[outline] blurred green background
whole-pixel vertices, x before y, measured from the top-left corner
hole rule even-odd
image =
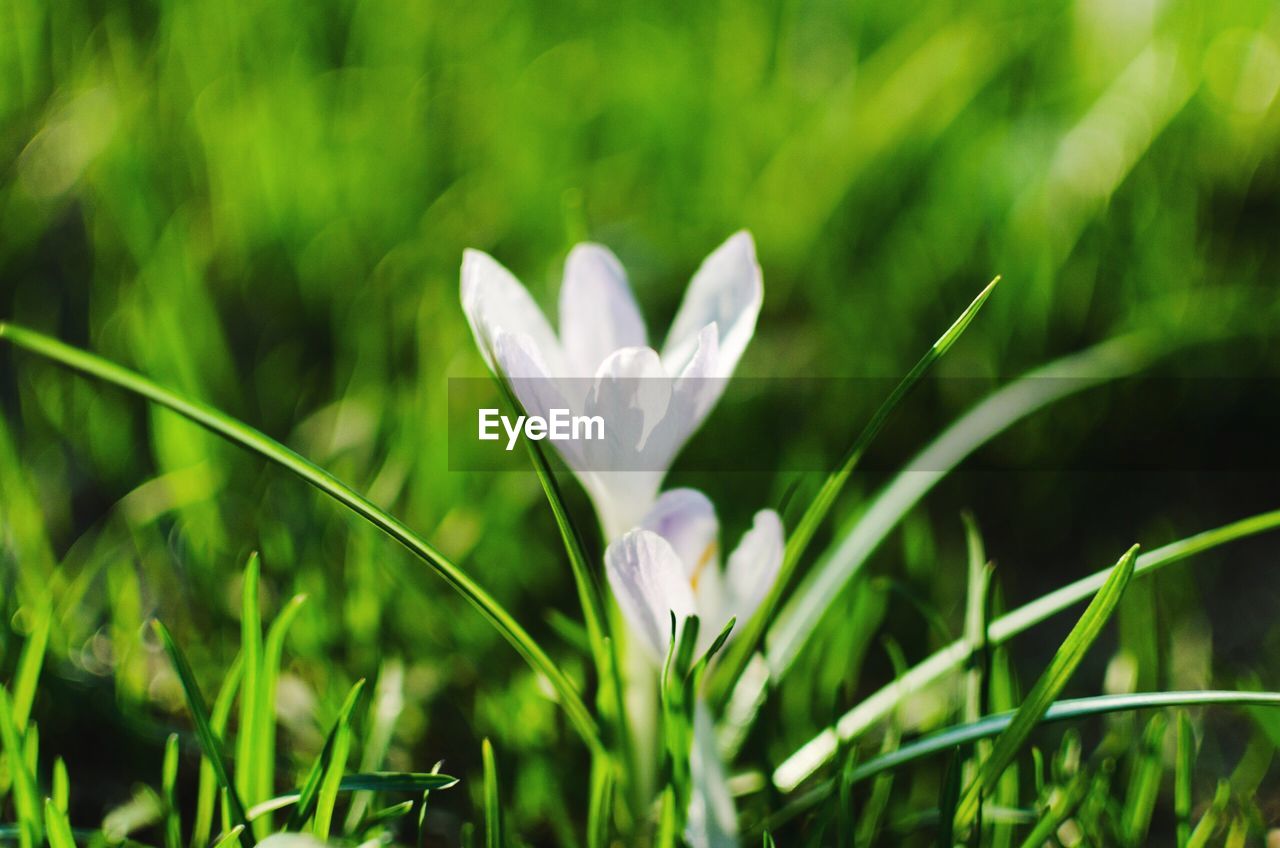
[[[583,238],[607,243],[622,259],[657,339],[700,259],[739,227],[754,233],[765,278],[765,310],[739,373],[756,377],[901,375],[994,274],[1006,280],[940,372],[991,383],[1136,326],[1156,327],[1172,344],[1218,331],[1232,339],[1174,352],[1167,374],[1276,375],[1280,360],[1272,327],[1280,256],[1280,7],[1270,0],[1075,0],[1028,4],[998,0],[546,3],[244,0],[0,0],[0,314],[121,362],[277,436],[406,520],[477,577],[572,669],[588,664],[556,615],[575,617],[568,567],[534,477],[448,472],[445,431],[447,377],[483,374],[457,300],[462,249],[489,250],[551,306],[567,248]],[[532,843],[561,841],[582,822],[586,756],[519,657],[462,601],[400,549],[290,477],[168,414],[7,348],[0,351],[0,544],[10,665],[26,599],[52,585],[60,616],[36,714],[45,750],[66,756],[76,787],[72,817],[92,821],[157,772],[163,734],[184,722],[176,681],[141,624],[154,614],[170,623],[211,689],[238,647],[239,575],[249,550],[261,550],[268,615],[297,591],[310,596],[289,641],[281,704],[286,762],[307,763],[350,682],[398,659],[405,669],[405,710],[396,726],[391,765],[424,769],[440,758],[467,783],[439,800],[442,833],[473,814],[482,735],[496,740],[513,827]],[[1276,472],[1193,474],[1175,465],[1158,473],[955,474],[884,547],[769,709],[738,767],[767,769],[893,672],[878,639],[890,634],[914,660],[957,633],[964,585],[962,507],[982,523],[1005,597],[1017,603],[1108,563],[1133,540],[1153,545],[1276,505]],[[1260,542],[1167,574],[1131,603],[1154,659],[1141,667],[1146,687],[1280,679],[1274,549]],[[1274,395],[1237,398],[1238,405],[1133,421],[1083,401],[1010,434],[1017,450],[1073,455],[1098,427],[1143,435],[1237,415],[1274,425]],[[704,486],[736,539],[753,510],[814,486],[814,474],[697,475],[677,469],[671,482]],[[836,457],[881,398],[853,397],[812,412],[794,452]],[[942,386],[925,390],[928,411],[902,424],[921,444],[966,407]],[[771,435],[727,407],[706,429],[743,452],[759,449]],[[1250,728],[1229,718],[1204,753],[1206,780],[1228,770]],[[1056,631],[1014,647],[1031,676],[1062,635]],[[840,509],[852,515],[883,476],[856,477]],[[1104,654],[1077,681],[1082,692],[1100,691]]]

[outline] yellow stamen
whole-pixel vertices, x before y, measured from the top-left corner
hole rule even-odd
[[[718,541],[713,540],[706,547],[700,556],[693,570],[690,582],[693,589],[696,590],[698,585],[699,580],[706,566],[715,558],[718,553]]]

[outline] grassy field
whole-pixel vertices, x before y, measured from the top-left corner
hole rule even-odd
[[[1279,529],[1280,9],[1272,0],[975,2],[501,3],[0,0],[0,788],[0,839],[17,844],[250,847],[287,831],[346,845],[672,845],[683,839],[696,700],[715,724],[743,845],[1273,845],[1280,822],[1280,636]],[[611,595],[593,504],[568,472],[465,472],[450,467],[449,439],[461,431],[448,382],[487,374],[458,295],[463,250],[483,249],[511,269],[552,316],[571,246],[600,241],[620,257],[650,329],[667,326],[703,257],[745,227],[763,270],[763,305],[730,393],[676,460],[664,487],[697,486],[714,501],[728,552],[761,508],[778,509],[789,543],[778,590],[687,688],[646,681]],[[922,355],[930,369],[875,433],[876,411]],[[712,459],[750,457],[730,472]]]

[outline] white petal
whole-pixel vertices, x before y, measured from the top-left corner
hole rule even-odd
[[[670,641],[670,616],[673,611],[679,624],[695,611],[692,592],[676,553],[665,539],[650,531],[639,529],[627,533],[607,547],[605,555],[606,573],[615,598],[626,620],[656,661],[661,662],[668,652]]]
[[[706,705],[700,702],[695,707],[693,744],[690,755],[690,773],[692,789],[685,833],[685,838],[693,848],[735,848],[739,845],[737,817],[724,766],[717,751],[714,723]]]
[[[638,470],[660,470],[644,462],[641,452],[651,431],[666,416],[673,384],[663,370],[657,353],[650,348],[624,348],[613,353],[601,364],[585,403],[587,415],[600,415],[604,420],[604,439],[589,443],[599,460],[593,466],[599,470],[633,471]]]
[[[754,243],[749,233],[742,231],[731,237],[705,260],[692,279],[663,347],[663,361],[670,374],[680,373],[695,351],[699,332],[712,322],[719,326],[720,350],[717,366],[717,376],[730,376],[753,334],[763,298],[762,274],[756,259]]]
[[[726,591],[730,605],[728,614],[737,616],[738,623],[734,630],[739,633],[773,586],[778,574],[784,555],[784,530],[778,514],[772,510],[762,510],[755,515],[752,528],[745,533],[738,546],[729,557],[726,570]]]
[[[679,376],[671,380],[671,396],[666,413],[661,421],[647,436],[644,447],[644,461],[648,467],[668,469],[688,440],[700,426],[723,390],[726,380],[715,375],[718,354],[717,327],[712,323],[699,332],[697,350]]]
[[[549,418],[553,409],[568,409],[571,415],[580,413],[566,398],[560,382],[553,378],[540,352],[528,335],[498,331],[494,340],[494,355],[500,371],[527,415]],[[580,476],[587,468],[588,459],[583,450],[581,440],[557,440],[551,442],[561,454],[572,470]],[[504,432],[499,438],[507,438]]]
[[[681,561],[686,578],[697,588],[703,576],[719,570],[718,537],[719,527],[713,504],[703,493],[693,489],[683,488],[666,491],[659,497],[640,525],[658,534],[668,541]]]
[[[585,243],[575,246],[568,256],[559,300],[560,338],[568,366],[575,377],[590,378],[609,354],[621,348],[648,346],[646,328],[627,281],[624,269],[611,251],[601,245]]]
[[[490,368],[495,367],[493,346],[500,331],[528,336],[553,375],[564,374],[564,360],[559,343],[548,321],[523,285],[504,267],[490,256],[480,251],[469,249],[464,252],[461,273],[461,299],[463,308],[477,344]]]

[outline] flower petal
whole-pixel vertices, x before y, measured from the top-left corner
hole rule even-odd
[[[500,372],[523,408],[525,414],[550,419],[552,409],[568,409],[571,415],[579,412],[566,398],[561,382],[553,378],[540,352],[527,334],[506,332],[499,329],[494,338],[493,351]],[[561,454],[572,470],[579,475],[588,468],[588,459],[583,449],[581,440],[553,440],[552,443]]]
[[[744,534],[739,544],[729,557],[726,570],[726,592],[730,608],[725,612],[738,618],[737,630],[744,626],[771,589],[777,577],[784,556],[784,530],[778,514],[772,510],[760,510],[754,517],[753,527]]]
[[[646,328],[627,281],[624,269],[613,253],[601,245],[585,243],[575,246],[568,256],[559,301],[560,338],[571,377],[591,377],[608,355],[621,348],[648,346]]]
[[[499,331],[527,335],[553,375],[564,375],[564,360],[559,343],[547,319],[524,287],[507,269],[486,253],[469,248],[464,254],[461,270],[461,299],[463,308],[480,351],[491,368],[496,368],[493,346]]]
[[[730,376],[753,334],[763,298],[762,274],[756,259],[754,243],[749,233],[742,231],[734,235],[707,257],[692,279],[663,347],[663,362],[669,373],[678,375],[695,352],[699,331],[713,322],[719,326],[720,350],[717,366],[717,376]]]
[[[657,353],[650,348],[622,348],[608,356],[600,366],[586,400],[587,415],[600,415],[604,420],[604,439],[591,443],[605,452],[593,467],[602,470],[658,470],[643,463],[641,452],[650,433],[666,415],[671,397],[672,383],[663,370]]]
[[[670,642],[670,616],[673,611],[679,623],[695,612],[693,594],[676,553],[667,541],[652,531],[638,529],[629,532],[607,547],[605,555],[606,571],[611,588],[625,619],[655,660],[660,662],[667,654]]]
[[[719,526],[714,507],[705,494],[690,488],[668,490],[659,497],[640,525],[658,534],[669,542],[682,564],[684,574],[696,591],[702,576],[719,570],[718,538]]]

